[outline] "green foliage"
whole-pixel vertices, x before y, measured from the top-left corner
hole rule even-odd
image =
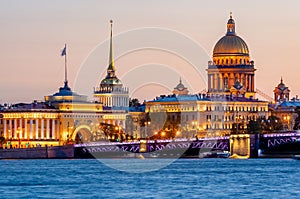
[[[299,130],[300,128],[300,107],[296,107],[295,111],[297,114],[297,118],[295,120],[295,124],[293,128],[295,130]]]
[[[258,134],[262,133],[262,126],[260,121],[258,121],[250,120],[247,126],[247,133],[252,134]]]
[[[130,97],[129,103],[129,107],[137,107],[141,106],[141,104],[137,98],[133,98],[132,100]]]

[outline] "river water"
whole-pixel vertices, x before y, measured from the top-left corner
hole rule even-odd
[[[252,159],[246,160],[224,159],[181,159],[173,161],[166,159],[125,159],[97,160],[87,159],[85,160],[0,160],[0,198],[287,198],[300,198],[300,161],[291,159]]]

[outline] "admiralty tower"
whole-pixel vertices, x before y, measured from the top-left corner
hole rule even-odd
[[[213,52],[213,56],[212,61],[208,61],[208,67],[207,71],[208,77],[208,94],[214,95],[227,96],[231,95],[234,96],[240,96],[248,98],[255,98],[255,74],[254,61],[251,61],[248,47],[245,41],[241,37],[237,36],[236,31],[236,25],[234,19],[232,18],[232,14],[230,14],[230,18],[227,23],[227,30],[226,35],[219,40],[214,47]]]
[[[110,45],[109,58],[109,62],[107,70],[107,74],[105,78],[101,81],[100,86],[95,88],[94,91],[94,96],[96,100],[102,103],[104,107],[106,107],[110,108],[114,110],[118,110],[120,109],[127,110],[129,105],[129,92],[128,88],[124,87],[123,86],[122,82],[116,75],[116,71],[114,62],[113,41],[113,37],[112,28],[113,22],[111,19],[110,24],[111,28],[110,33]]]

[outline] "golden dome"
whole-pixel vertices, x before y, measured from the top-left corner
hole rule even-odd
[[[235,22],[231,15],[230,14],[230,18],[227,23],[227,31],[226,35],[219,40],[216,44],[213,51],[213,57],[226,56],[230,56],[234,55],[239,56],[249,56],[249,51],[248,47],[246,43],[243,39],[236,35],[235,28]]]
[[[220,56],[232,55],[249,56],[249,50],[247,45],[243,39],[238,36],[234,35],[227,35],[223,37],[216,43],[216,44],[213,51],[213,57]]]

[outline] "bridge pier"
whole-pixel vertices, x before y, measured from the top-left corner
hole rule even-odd
[[[260,143],[259,135],[257,134],[232,134],[234,135],[230,135],[230,154],[232,157],[241,158],[257,158],[258,156],[258,151]]]

